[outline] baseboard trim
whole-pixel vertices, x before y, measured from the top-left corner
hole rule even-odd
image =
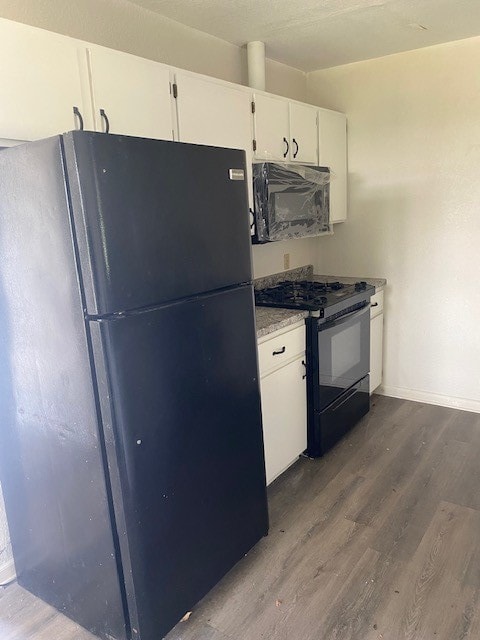
[[[393,386],[382,385],[374,392],[382,395],[419,402],[463,410],[471,412],[480,413],[480,401],[466,399],[449,396]]]
[[[0,566],[0,585],[5,584],[15,579],[16,575],[15,565],[13,559]]]

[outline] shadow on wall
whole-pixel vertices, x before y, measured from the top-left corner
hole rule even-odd
[[[409,238],[414,234],[418,234],[422,222],[414,219],[409,213],[409,203],[405,194],[421,188],[420,181],[395,179],[393,175],[391,180],[379,185],[377,176],[350,172],[349,179],[349,199],[348,218],[345,223],[335,225],[333,237],[320,238],[319,263],[320,273],[357,277],[387,277],[387,293],[385,297],[385,318],[384,353],[389,355],[388,367],[397,368],[402,365],[398,349],[389,349],[391,321],[401,313],[406,302],[418,286],[413,280],[409,260]],[[394,291],[395,295],[388,295],[388,290]]]

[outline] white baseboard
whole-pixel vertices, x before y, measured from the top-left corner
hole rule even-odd
[[[387,396],[441,406],[478,413],[480,413],[480,401],[437,394],[422,391],[392,386],[388,386],[381,385],[374,393]]]
[[[14,560],[10,559],[9,561],[0,566],[0,585],[5,584],[15,579],[16,575]]]

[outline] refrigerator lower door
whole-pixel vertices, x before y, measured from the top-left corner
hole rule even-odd
[[[136,609],[136,628],[142,640],[158,640],[215,585],[222,577],[268,531],[268,522],[252,288],[245,286],[111,320],[91,321],[97,371],[104,393],[101,401],[105,425],[113,424],[116,458],[110,466],[119,468],[119,484],[112,482],[118,522],[125,522],[125,532],[120,532],[126,578],[131,573],[130,606]]]
[[[182,143],[79,131],[63,136],[70,195],[87,309],[89,315],[103,315],[114,312],[143,308],[251,281],[251,261],[247,189],[244,152]]]

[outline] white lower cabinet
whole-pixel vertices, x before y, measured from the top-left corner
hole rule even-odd
[[[382,381],[383,359],[383,290],[372,296],[371,301],[370,343],[370,393],[380,386]]]
[[[260,384],[267,484],[269,484],[297,460],[299,455],[307,448],[307,437],[305,343],[305,325],[282,332],[277,332],[273,338],[269,337],[259,345]],[[279,363],[275,364],[275,357],[279,357]]]

